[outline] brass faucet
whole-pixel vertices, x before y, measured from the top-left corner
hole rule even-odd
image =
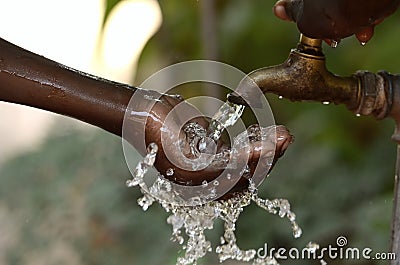
[[[338,76],[332,73],[326,68],[325,57],[322,51],[322,40],[309,38],[301,34],[300,41],[296,48],[291,51],[287,60],[282,64],[257,70],[247,76],[260,88],[263,93],[273,93],[293,101],[308,101],[328,102],[336,104],[344,104],[351,111],[359,115],[372,115],[379,119],[385,118],[389,115],[392,108],[392,102],[393,92],[392,88],[393,76],[383,71],[376,74],[365,71],[359,71],[352,75],[347,77]],[[259,97],[253,90],[255,86],[240,86],[237,90],[228,96],[228,100],[231,102],[244,105],[258,105]]]

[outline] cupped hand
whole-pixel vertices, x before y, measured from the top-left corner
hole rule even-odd
[[[152,107],[146,123],[145,141],[147,145],[154,141],[158,146],[158,152],[156,157],[155,166],[157,170],[167,178],[178,184],[193,186],[200,185],[205,181],[210,182],[219,176],[226,168],[221,167],[221,163],[225,166],[233,159],[244,168],[247,164],[250,174],[253,174],[257,166],[264,167],[267,171],[262,173],[266,176],[271,167],[271,162],[267,165],[263,165],[263,159],[266,157],[270,158],[273,151],[274,160],[272,161],[273,165],[284,152],[293,138],[283,126],[277,126],[274,130],[275,133],[262,143],[258,141],[251,142],[248,148],[241,149],[233,155],[227,155],[232,147],[220,140],[219,142],[214,145],[208,140],[209,147],[207,152],[199,154],[199,157],[194,157],[190,148],[189,137],[183,130],[184,126],[189,122],[193,124],[198,124],[200,128],[208,128],[208,121],[196,108],[179,97],[175,96],[163,95]],[[237,179],[241,178],[237,183],[233,190],[238,191],[248,188],[248,181],[239,175]],[[238,168],[239,171],[231,170],[231,174],[240,174],[242,168]],[[204,162],[204,167],[198,167],[198,165]],[[225,157],[227,161],[221,160],[221,157]],[[173,171],[173,175],[169,174]]]
[[[363,45],[373,37],[375,26],[380,23],[387,17],[394,13],[400,4],[400,0],[279,0],[275,5],[273,9],[276,16],[284,20],[292,21],[296,23],[300,32],[309,37],[319,39],[327,40],[327,42],[336,41],[354,34]]]

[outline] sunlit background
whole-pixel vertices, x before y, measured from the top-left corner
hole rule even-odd
[[[157,1],[144,0],[113,2],[111,7],[109,2],[103,0],[67,1],[57,1],[47,0],[31,1],[23,0],[7,1],[1,0],[0,5],[4,12],[0,19],[0,36],[5,39],[24,48],[51,59],[82,71],[120,82],[133,83],[138,59],[143,48],[149,39],[158,29],[161,23],[161,11]],[[3,137],[0,161],[14,154],[36,146],[46,134],[56,116],[35,110],[3,103],[0,111],[2,132],[10,137]],[[29,122],[29,130],[24,129]],[[16,125],[10,127],[10,123]]]
[[[139,191],[125,188],[125,180],[130,177],[122,152],[120,139],[96,128],[67,118],[30,108],[0,103],[0,242],[0,264],[52,265],[57,264],[174,264],[178,255],[179,245],[169,241],[171,229],[166,223],[166,215],[160,207],[154,206],[144,213],[136,203]],[[0,0],[0,37],[34,52],[74,68],[113,80],[138,85],[151,74],[173,63],[196,59],[214,59],[230,64],[246,72],[282,62],[299,39],[295,25],[277,20],[270,11],[275,1],[269,0],[169,0],[165,1],[145,0],[106,1],[92,0]],[[259,248],[266,241],[270,247],[304,247],[308,241],[315,241],[324,246],[334,244],[337,236],[347,236],[350,246],[371,248],[377,251],[388,251],[389,240],[395,155],[395,145],[390,139],[394,126],[393,121],[379,121],[366,117],[357,118],[342,106],[325,105],[314,103],[293,103],[270,94],[269,99],[278,124],[285,124],[295,136],[296,140],[260,189],[261,196],[270,198],[283,197],[289,199],[303,229],[303,237],[296,240],[292,238],[289,223],[253,207],[247,208],[238,225],[238,244],[244,248]],[[329,69],[338,74],[347,75],[361,69],[400,72],[398,62],[399,22],[400,18],[398,13],[378,27],[372,41],[363,47],[353,38],[345,40],[335,49],[325,46]],[[206,86],[202,91],[186,89],[183,93],[185,97],[201,93],[225,99],[224,93]],[[329,263],[379,264],[375,261],[333,261]],[[221,234],[221,226],[209,234],[215,244]],[[217,264],[216,257],[212,255],[199,262],[203,264]],[[282,262],[282,264],[319,264],[318,261]]]

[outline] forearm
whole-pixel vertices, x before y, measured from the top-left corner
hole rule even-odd
[[[136,88],[106,80],[94,77],[67,67],[18,47],[0,38],[0,101],[10,102],[34,107],[60,114],[75,118],[101,128],[114,134],[120,136],[122,135],[122,125],[125,111],[130,99]]]
[[[98,78],[74,70],[20,48],[0,38],[0,100],[34,107],[79,119],[122,137],[141,153],[145,155],[147,144],[154,142],[159,146],[155,166],[159,172],[165,176],[168,169],[174,169],[174,175],[169,177],[176,183],[187,185],[201,185],[204,180],[211,181],[220,175],[223,170],[211,163],[204,168],[193,172],[193,168],[184,167],[185,161],[190,165],[196,163],[184,155],[189,153],[181,148],[181,141],[187,140],[180,130],[186,122],[191,121],[206,127],[208,123],[199,111],[188,103],[184,102],[180,96],[161,94],[155,91],[140,89]],[[268,151],[277,152],[277,158],[282,154],[291,138],[286,130],[275,144],[273,149]],[[248,160],[251,168],[258,163],[262,152],[252,152],[250,156],[245,149],[242,153],[237,153],[237,157],[243,156],[244,165]],[[247,189],[248,179],[241,178],[232,191]],[[236,172],[236,178],[240,178],[242,173]]]

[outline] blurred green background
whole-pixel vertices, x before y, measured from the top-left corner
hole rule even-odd
[[[139,190],[126,188],[125,181],[130,175],[124,160],[120,139],[103,131],[87,132],[66,130],[67,125],[57,124],[46,142],[38,150],[19,156],[0,167],[0,259],[8,264],[105,264],[174,264],[180,247],[169,240],[172,231],[166,222],[167,214],[156,204],[144,213],[135,202],[140,195]],[[295,141],[260,188],[260,196],[270,198],[288,198],[304,232],[300,239],[292,239],[289,221],[268,214],[253,206],[247,208],[238,223],[238,241],[242,248],[260,248],[266,241],[270,247],[304,247],[308,241],[318,242],[321,246],[336,245],[337,236],[347,236],[350,247],[371,248],[377,252],[388,252],[396,149],[391,139],[395,124],[390,120],[378,121],[368,117],[356,117],[342,106],[324,105],[317,103],[294,103],[268,95],[277,123],[286,125],[295,137]],[[202,0],[168,0],[160,2],[163,14],[162,28],[145,48],[138,67],[137,84],[156,71],[173,63],[197,59],[215,59],[234,66],[245,72],[282,62],[297,42],[299,35],[294,24],[280,21],[274,17],[271,10],[274,0],[212,0],[215,20],[210,29],[203,23],[211,18],[202,5]],[[336,50],[324,45],[328,68],[334,73],[346,75],[362,69],[400,72],[398,65],[400,26],[400,12],[396,13],[376,29],[375,37],[363,48],[354,37],[344,40]],[[384,264],[376,261],[327,261],[331,264]],[[209,235],[215,245],[222,231],[219,224]],[[319,264],[319,261],[281,261],[282,264]],[[217,264],[216,256],[211,255],[198,263],[202,264]],[[109,0],[108,11],[119,1]],[[184,97],[190,97],[192,92],[186,90]],[[220,92],[221,100],[226,96]]]

